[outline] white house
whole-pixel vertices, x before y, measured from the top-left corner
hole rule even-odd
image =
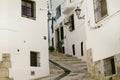
[[[49,71],[48,54],[48,40],[47,35],[48,37],[47,22],[47,0],[11,0],[13,1],[7,0],[1,0],[0,5],[0,11],[1,9],[0,18],[0,38],[1,36],[0,43],[0,62],[1,60],[0,68],[1,72],[0,73],[0,80],[8,80],[7,77],[10,80],[29,80],[45,76],[49,75]]]
[[[119,0],[113,1],[115,0],[85,0],[86,2],[86,8],[87,6],[86,13],[86,17],[87,17],[86,21],[87,27],[86,25],[87,41],[87,47],[88,61],[87,59],[89,66],[88,64],[88,69],[90,73],[94,73],[97,78],[103,80],[119,80],[119,76],[120,64],[119,62],[120,58],[119,59],[120,53],[120,48],[119,50],[120,44],[120,33],[119,29],[120,23],[119,24],[120,18],[120,4],[119,6],[120,1]]]
[[[63,53],[75,56],[83,60],[87,59],[86,58],[85,55],[86,57],[86,49],[85,45],[86,45],[85,26],[85,21],[84,19],[80,20],[77,17],[74,11],[77,5],[77,4],[81,2],[81,0],[51,0],[52,6],[52,10],[51,8],[52,14],[52,15],[56,20],[56,22],[54,22],[54,32],[52,36],[50,41],[52,42],[50,43],[54,43],[54,46],[57,50],[58,43],[61,42],[62,52]],[[84,8],[84,5],[80,6],[83,8]],[[84,11],[83,12],[84,14]],[[52,41],[53,40],[55,41]]]
[[[59,17],[56,22],[54,29],[55,30],[54,37],[55,42],[54,42],[57,46],[58,41],[62,41],[62,45],[63,53],[73,55],[83,60],[86,60],[88,64],[88,72],[90,73],[98,79],[103,80],[119,80],[120,66],[120,48],[119,50],[120,44],[120,33],[119,29],[120,23],[119,24],[120,18],[120,4],[119,6],[120,1],[119,0],[113,1],[115,0],[60,0],[64,2],[58,2],[58,0],[55,1],[53,12],[55,11],[56,15],[54,16],[59,16]],[[76,7],[80,8],[81,12],[81,13],[78,17],[75,13]],[[59,38],[58,36],[59,34]]]

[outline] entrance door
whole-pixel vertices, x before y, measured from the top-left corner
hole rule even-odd
[[[75,45],[73,43],[72,47],[73,55],[75,55]]]
[[[65,52],[65,48],[63,46],[62,48],[62,52],[64,55]]]
[[[85,55],[84,54],[83,49],[83,42],[81,42],[81,56]]]

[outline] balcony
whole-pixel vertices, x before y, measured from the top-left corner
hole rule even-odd
[[[69,16],[74,12],[74,10],[76,7],[82,0],[65,0],[62,5],[63,13],[64,15]]]

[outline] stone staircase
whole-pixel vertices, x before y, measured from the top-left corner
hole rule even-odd
[[[9,68],[11,67],[10,54],[2,54],[2,61],[0,61],[0,80],[14,80],[11,78],[9,78]]]
[[[67,54],[58,53],[56,52],[52,52],[54,53],[50,53],[50,57],[52,61],[54,61],[58,64],[59,64],[64,67],[70,70],[72,72],[65,77],[60,80],[97,80],[97,79],[87,72],[87,63],[86,62],[81,60],[82,59],[76,59],[78,58]]]
[[[96,78],[87,72],[87,64],[86,62],[81,60],[82,59],[76,59],[78,58],[70,55],[68,55],[56,52],[52,52],[52,54],[50,51],[50,61],[54,62],[54,66],[53,64],[52,66],[50,62],[50,73],[52,73],[48,76],[43,78],[37,79],[34,80],[97,80]],[[65,71],[64,72],[61,68],[60,70],[60,66],[61,66],[69,70],[70,72],[69,74],[65,75],[65,76],[64,75]],[[61,75],[65,77],[59,78],[62,76]],[[59,67],[59,68],[57,67],[58,65]],[[57,66],[55,65],[58,64]]]

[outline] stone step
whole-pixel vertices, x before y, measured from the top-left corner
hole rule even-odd
[[[51,69],[50,72],[50,74],[55,74],[64,73],[64,71],[62,70]]]
[[[69,60],[66,62],[73,63],[82,63],[80,64],[84,63],[85,63],[85,62],[78,60],[70,60],[69,62]]]
[[[9,80],[9,78],[0,78],[0,80]]]
[[[9,77],[9,70],[6,68],[0,68],[0,78],[6,77]],[[0,79],[0,80],[1,80],[2,79]]]
[[[71,55],[59,53],[53,53],[55,54],[51,53],[49,53],[53,56],[57,56],[56,57],[58,56],[64,58],[62,57],[69,58],[76,58],[76,59],[78,58]]]
[[[0,68],[10,68],[11,66],[11,62],[9,61],[1,61],[0,64]]]
[[[9,78],[5,77],[7,78],[0,78],[0,80],[14,80]]]
[[[69,58],[60,58],[60,60],[65,61],[81,61],[81,59]]]
[[[2,61],[6,61],[9,62],[10,60],[10,54],[2,54]]]

